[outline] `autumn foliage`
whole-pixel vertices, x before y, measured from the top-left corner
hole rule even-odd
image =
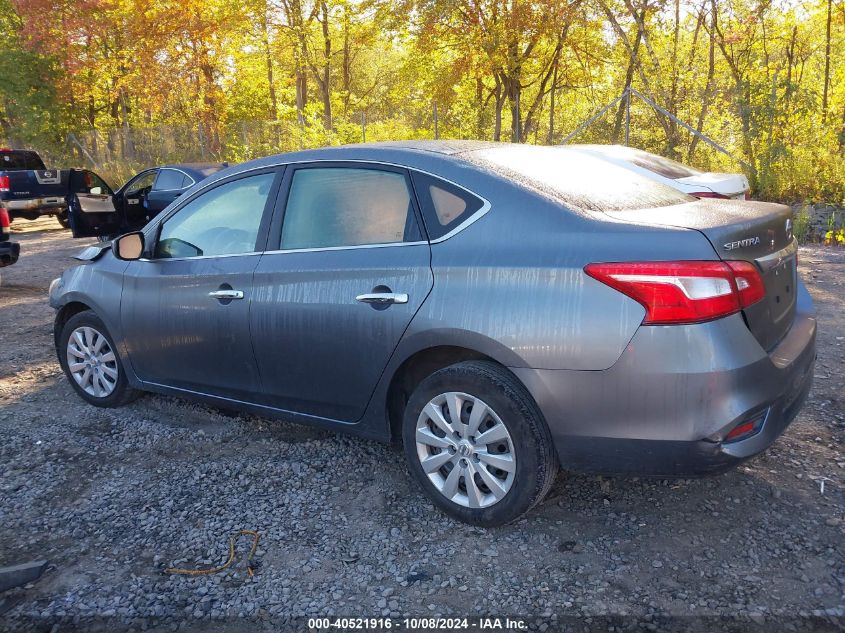
[[[739,161],[718,153],[669,118],[658,116],[643,102],[632,103],[630,143],[710,169],[747,171],[758,194],[768,198],[843,201],[845,190],[845,1],[779,2],[753,0],[0,0],[0,140],[31,146],[67,160],[84,160],[70,141],[93,131],[118,129],[155,131],[162,126],[183,126],[198,131],[208,155],[233,160],[315,144],[432,136],[559,144],[589,116],[631,86],[728,149]],[[579,142],[622,142],[627,112],[623,101],[572,141]],[[247,123],[275,124],[276,135],[259,143],[250,142]]]

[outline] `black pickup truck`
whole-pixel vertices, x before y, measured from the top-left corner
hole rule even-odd
[[[55,215],[63,226],[68,227],[67,206],[66,197],[69,190],[70,171],[49,170],[45,167],[44,162],[36,152],[27,150],[0,149],[0,205],[8,210],[11,221],[18,217],[33,220],[42,215]]]

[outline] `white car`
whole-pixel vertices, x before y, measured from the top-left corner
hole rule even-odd
[[[567,147],[601,158],[616,165],[663,183],[690,195],[701,198],[750,199],[750,188],[747,178],[741,174],[703,172],[671,159],[630,147],[619,145],[585,145],[568,145]]]

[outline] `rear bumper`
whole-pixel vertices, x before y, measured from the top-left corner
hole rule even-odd
[[[1,204],[11,212],[32,212],[44,214],[53,214],[61,212],[67,208],[67,204],[65,198],[57,196],[44,197],[19,200],[4,200]]]
[[[580,371],[512,369],[536,399],[550,428],[563,469],[584,472],[662,476],[690,476],[721,472],[765,450],[794,419],[811,389],[815,356],[816,322],[812,302],[803,284],[799,285],[794,325],[776,348],[767,354],[757,343],[739,314],[706,324],[683,326],[641,326],[616,364],[605,371]],[[735,426],[763,415],[763,426],[757,434],[732,444],[722,441]]]
[[[0,242],[0,268],[12,265],[16,263],[19,257],[20,249],[20,244],[16,242]]]

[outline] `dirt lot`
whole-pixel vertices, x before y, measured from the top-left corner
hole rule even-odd
[[[308,615],[496,615],[541,616],[531,623],[556,628],[603,622],[602,616],[617,616],[616,625],[653,630],[761,626],[761,630],[839,630],[845,621],[845,450],[845,249],[801,248],[801,271],[818,306],[820,334],[815,387],[807,407],[770,451],[727,475],[702,480],[650,481],[561,475],[547,501],[518,524],[487,531],[456,523],[438,514],[412,484],[397,448],[249,416],[237,417],[172,398],[148,395],[121,410],[102,410],[85,405],[66,384],[54,355],[46,287],[86,242],[75,241],[51,219],[13,225],[23,250],[20,262],[0,273],[0,566],[38,558],[50,559],[49,571],[34,585],[0,594],[0,622],[6,630],[200,629],[209,617],[225,629],[306,628]],[[196,577],[162,575],[164,567],[218,564],[225,560],[228,535],[243,527],[261,531],[255,576],[249,578],[242,559],[224,574]],[[249,547],[242,539],[239,556]]]

